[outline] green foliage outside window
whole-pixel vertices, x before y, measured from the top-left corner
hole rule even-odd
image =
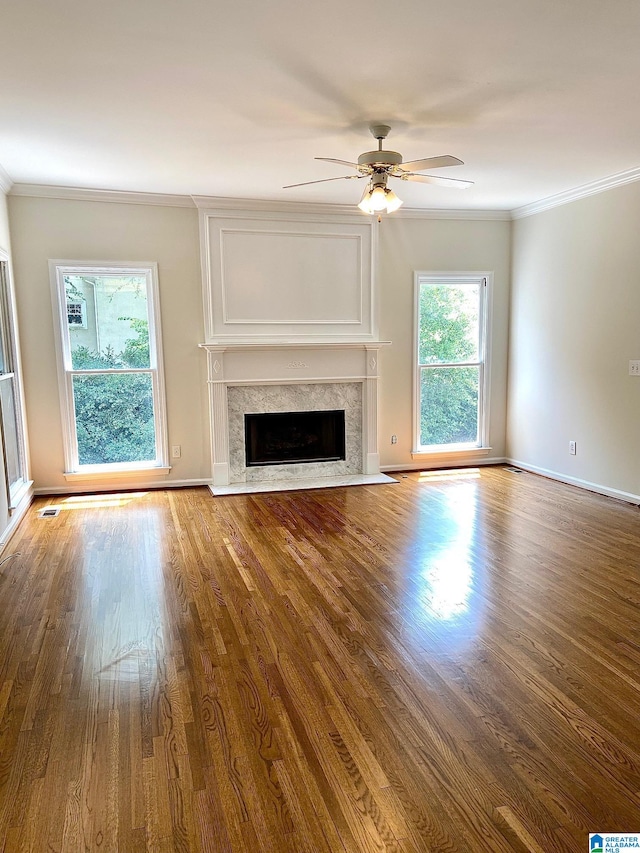
[[[478,361],[478,290],[469,286],[443,286],[422,286],[420,290],[419,321],[419,360],[421,364],[434,365],[420,368],[420,445],[425,446],[477,442],[478,435],[479,367],[461,366],[466,362]],[[436,367],[435,365],[460,363],[461,367]]]
[[[134,335],[126,340],[122,352],[116,354],[110,346],[100,353],[83,346],[74,347],[72,358],[74,370],[100,370],[106,372],[97,374],[73,375],[73,386],[79,459],[81,465],[144,461],[152,461],[156,458],[152,382],[150,373],[110,374],[111,370],[149,367],[149,337],[147,321],[128,318],[119,318],[129,321]]]

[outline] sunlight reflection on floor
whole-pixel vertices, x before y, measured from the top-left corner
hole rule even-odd
[[[449,469],[445,470],[421,471],[419,474],[419,482],[433,482],[457,480],[479,479],[481,475],[478,468],[464,468],[466,469],[452,470]]]
[[[53,509],[66,510],[89,509],[97,509],[113,507],[123,507],[135,500],[146,496],[148,492],[127,492],[118,494],[82,495],[65,498],[58,503],[47,508]]]
[[[423,555],[420,576],[422,583],[419,599],[426,611],[440,620],[451,620],[461,616],[467,611],[474,580],[472,559],[470,551],[476,528],[475,522],[476,510],[476,485],[470,483],[447,493],[444,506],[442,507],[448,533],[446,541]]]

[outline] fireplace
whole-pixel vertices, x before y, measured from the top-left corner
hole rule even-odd
[[[378,351],[384,343],[324,342],[275,342],[204,344],[207,351],[212,433],[213,479],[211,490],[216,495],[272,491],[288,488],[316,488],[331,485],[351,485],[376,482],[396,482],[380,473],[377,446],[377,401]],[[274,448],[247,450],[246,437],[253,430],[245,415],[286,415],[311,416],[340,412],[344,420],[330,428],[338,435],[339,447],[322,446],[322,440],[309,453],[309,441],[290,449],[290,457],[276,452]],[[317,435],[327,428],[314,425],[310,431]],[[275,444],[283,444],[281,436]],[[264,423],[276,423],[268,418]]]
[[[330,411],[314,411],[248,414],[244,414],[245,430],[245,450],[247,467],[269,465],[303,464],[317,462],[332,462],[346,459],[345,450],[345,410],[332,410]]]

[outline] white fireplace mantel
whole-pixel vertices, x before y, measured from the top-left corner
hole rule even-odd
[[[208,366],[208,379],[211,419],[211,444],[213,460],[213,488],[230,486],[231,481],[228,393],[229,386],[272,386],[358,383],[362,384],[362,460],[361,475],[376,475],[380,473],[378,446],[377,419],[379,364],[379,350],[391,342],[385,341],[321,340],[300,340],[214,341],[199,345],[207,352]]]

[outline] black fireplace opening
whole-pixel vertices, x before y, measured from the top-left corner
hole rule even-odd
[[[345,459],[345,411],[341,410],[300,412],[245,414],[245,432],[246,466],[282,465],[286,464],[336,461]]]

